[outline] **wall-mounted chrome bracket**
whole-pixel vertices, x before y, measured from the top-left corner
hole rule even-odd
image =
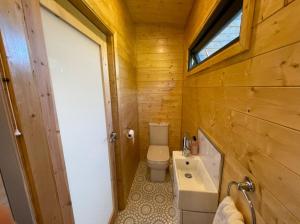
[[[115,132],[111,132],[109,140],[110,144],[111,143],[117,142],[116,141],[118,138],[118,134]]]
[[[248,177],[246,176],[242,182],[231,181],[228,185],[227,191],[227,195],[230,196],[231,187],[232,185],[236,185],[238,190],[242,193],[246,200],[248,204],[249,208],[251,212],[252,224],[256,224],[256,218],[255,209],[253,203],[247,193],[248,192],[255,192],[255,185],[253,181]]]

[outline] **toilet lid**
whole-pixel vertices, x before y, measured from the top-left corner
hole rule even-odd
[[[169,159],[169,148],[168,146],[154,145],[150,145],[148,149],[147,158],[148,160],[153,161],[161,162],[164,161],[168,161]]]

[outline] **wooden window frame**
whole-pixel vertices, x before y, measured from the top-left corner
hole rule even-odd
[[[194,35],[190,42],[187,43],[186,56],[186,75],[189,76],[195,74],[204,70],[222,61],[246,51],[250,49],[251,31],[255,5],[255,0],[243,0],[242,12],[243,14],[242,18],[240,36],[238,40],[227,47],[221,51],[218,52],[214,55],[210,57],[206,60],[199,64],[189,70],[189,49],[196,40],[199,34],[205,26],[219,5],[221,0],[216,1],[207,17],[206,16],[205,20],[197,30]]]

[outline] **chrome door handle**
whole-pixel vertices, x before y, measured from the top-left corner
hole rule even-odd
[[[117,142],[116,141],[118,138],[118,134],[115,132],[111,132],[109,140],[110,144],[111,143]]]

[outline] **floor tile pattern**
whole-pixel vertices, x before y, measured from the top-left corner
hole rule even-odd
[[[178,219],[179,212],[174,205],[172,193],[172,183],[168,174],[165,182],[161,183],[154,183],[150,182],[149,178],[149,174],[146,162],[141,161],[139,165],[138,169],[135,176],[128,200],[128,202],[125,210],[121,211],[118,215],[116,222],[116,224],[178,224],[179,217]]]

